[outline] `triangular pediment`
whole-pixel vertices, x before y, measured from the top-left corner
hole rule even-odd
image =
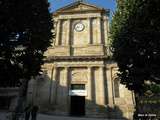
[[[76,11],[74,12],[79,11],[83,11],[96,10],[104,10],[104,8],[97,7],[97,6],[82,2],[76,2],[71,4],[70,4],[57,10],[56,12],[72,12]]]

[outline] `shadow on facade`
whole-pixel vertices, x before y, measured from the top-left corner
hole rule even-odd
[[[50,77],[45,74],[41,76],[36,80],[31,80],[29,84],[30,87],[28,89],[28,102],[34,104],[38,105],[40,109],[39,108],[39,112],[54,115],[70,115],[75,116],[92,117],[96,117],[114,119],[122,119],[126,120],[128,119],[124,117],[124,113],[123,112],[118,106],[110,107],[109,107],[106,102],[106,106],[96,104],[96,99],[97,98],[93,97],[95,99],[91,100],[87,100],[87,96],[74,96],[69,95],[69,90],[71,89],[69,81],[68,84],[67,82],[68,86],[62,86],[60,82],[61,81],[51,80],[50,81]]]

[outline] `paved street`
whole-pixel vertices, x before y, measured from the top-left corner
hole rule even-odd
[[[41,114],[40,115],[39,113],[38,118],[37,120],[106,120],[108,119],[103,119],[89,118],[75,117],[71,117],[59,116],[53,116]]]
[[[37,120],[107,120],[107,119],[93,118],[78,117],[71,117],[67,116],[69,117],[65,116],[57,116],[42,114],[38,114]],[[1,112],[0,113],[0,120],[10,120],[9,117],[6,116],[9,116],[9,113]],[[25,119],[21,119],[19,120],[23,120]]]

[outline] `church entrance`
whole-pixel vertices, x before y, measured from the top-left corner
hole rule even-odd
[[[85,115],[85,96],[71,96],[71,100],[70,113],[72,116],[81,116]]]
[[[71,88],[70,93],[69,92],[71,98],[70,101],[70,114],[74,116],[81,116],[85,115],[85,97],[87,92],[86,92],[85,88],[85,84],[71,84]]]

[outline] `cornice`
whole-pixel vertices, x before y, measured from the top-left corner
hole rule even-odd
[[[106,56],[51,56],[53,57],[49,57],[44,60],[46,62],[60,61],[69,60],[73,60],[78,61],[76,60],[80,61],[93,60],[91,61],[96,60],[104,60],[109,58]]]

